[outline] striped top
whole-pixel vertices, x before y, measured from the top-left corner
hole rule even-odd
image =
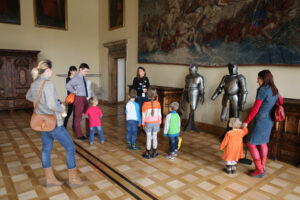
[[[161,106],[159,102],[157,101],[153,101],[153,106],[154,112],[153,116],[151,116],[152,110],[152,102],[150,101],[146,102],[145,101],[142,107],[142,125],[144,125],[146,123],[157,123],[161,124],[161,117],[162,119],[161,110]]]

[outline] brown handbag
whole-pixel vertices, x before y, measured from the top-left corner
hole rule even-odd
[[[51,131],[55,128],[56,124],[56,115],[38,114],[36,112],[40,99],[41,94],[44,86],[47,80],[45,80],[42,85],[39,91],[39,93],[37,99],[35,103],[34,110],[31,118],[30,125],[33,130],[38,131],[43,131],[47,132]]]

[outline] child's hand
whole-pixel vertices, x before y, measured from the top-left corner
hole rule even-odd
[[[141,127],[141,124],[138,124],[138,127]]]
[[[244,122],[242,126],[245,127],[249,126],[248,125],[248,124]]]

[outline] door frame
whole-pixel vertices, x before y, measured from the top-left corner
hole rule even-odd
[[[117,59],[120,58],[124,58],[125,60],[125,86],[124,84],[125,92],[125,97],[126,95],[126,64],[127,58],[126,60],[127,52],[127,39],[122,39],[124,40],[120,40],[106,43],[102,44],[105,45],[103,46],[109,49],[108,56],[108,90],[109,88],[108,101],[110,103],[118,103],[118,99],[117,97],[118,93],[117,88],[118,84],[117,75]]]

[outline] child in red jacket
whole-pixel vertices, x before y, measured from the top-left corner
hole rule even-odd
[[[89,138],[89,143],[92,145],[94,141],[94,129],[96,128],[98,132],[99,139],[102,145],[104,142],[104,138],[102,129],[101,124],[101,119],[103,115],[102,110],[97,106],[98,104],[98,99],[95,97],[91,97],[89,100],[90,107],[87,110],[85,114],[85,116],[88,116],[89,118],[90,133]]]

